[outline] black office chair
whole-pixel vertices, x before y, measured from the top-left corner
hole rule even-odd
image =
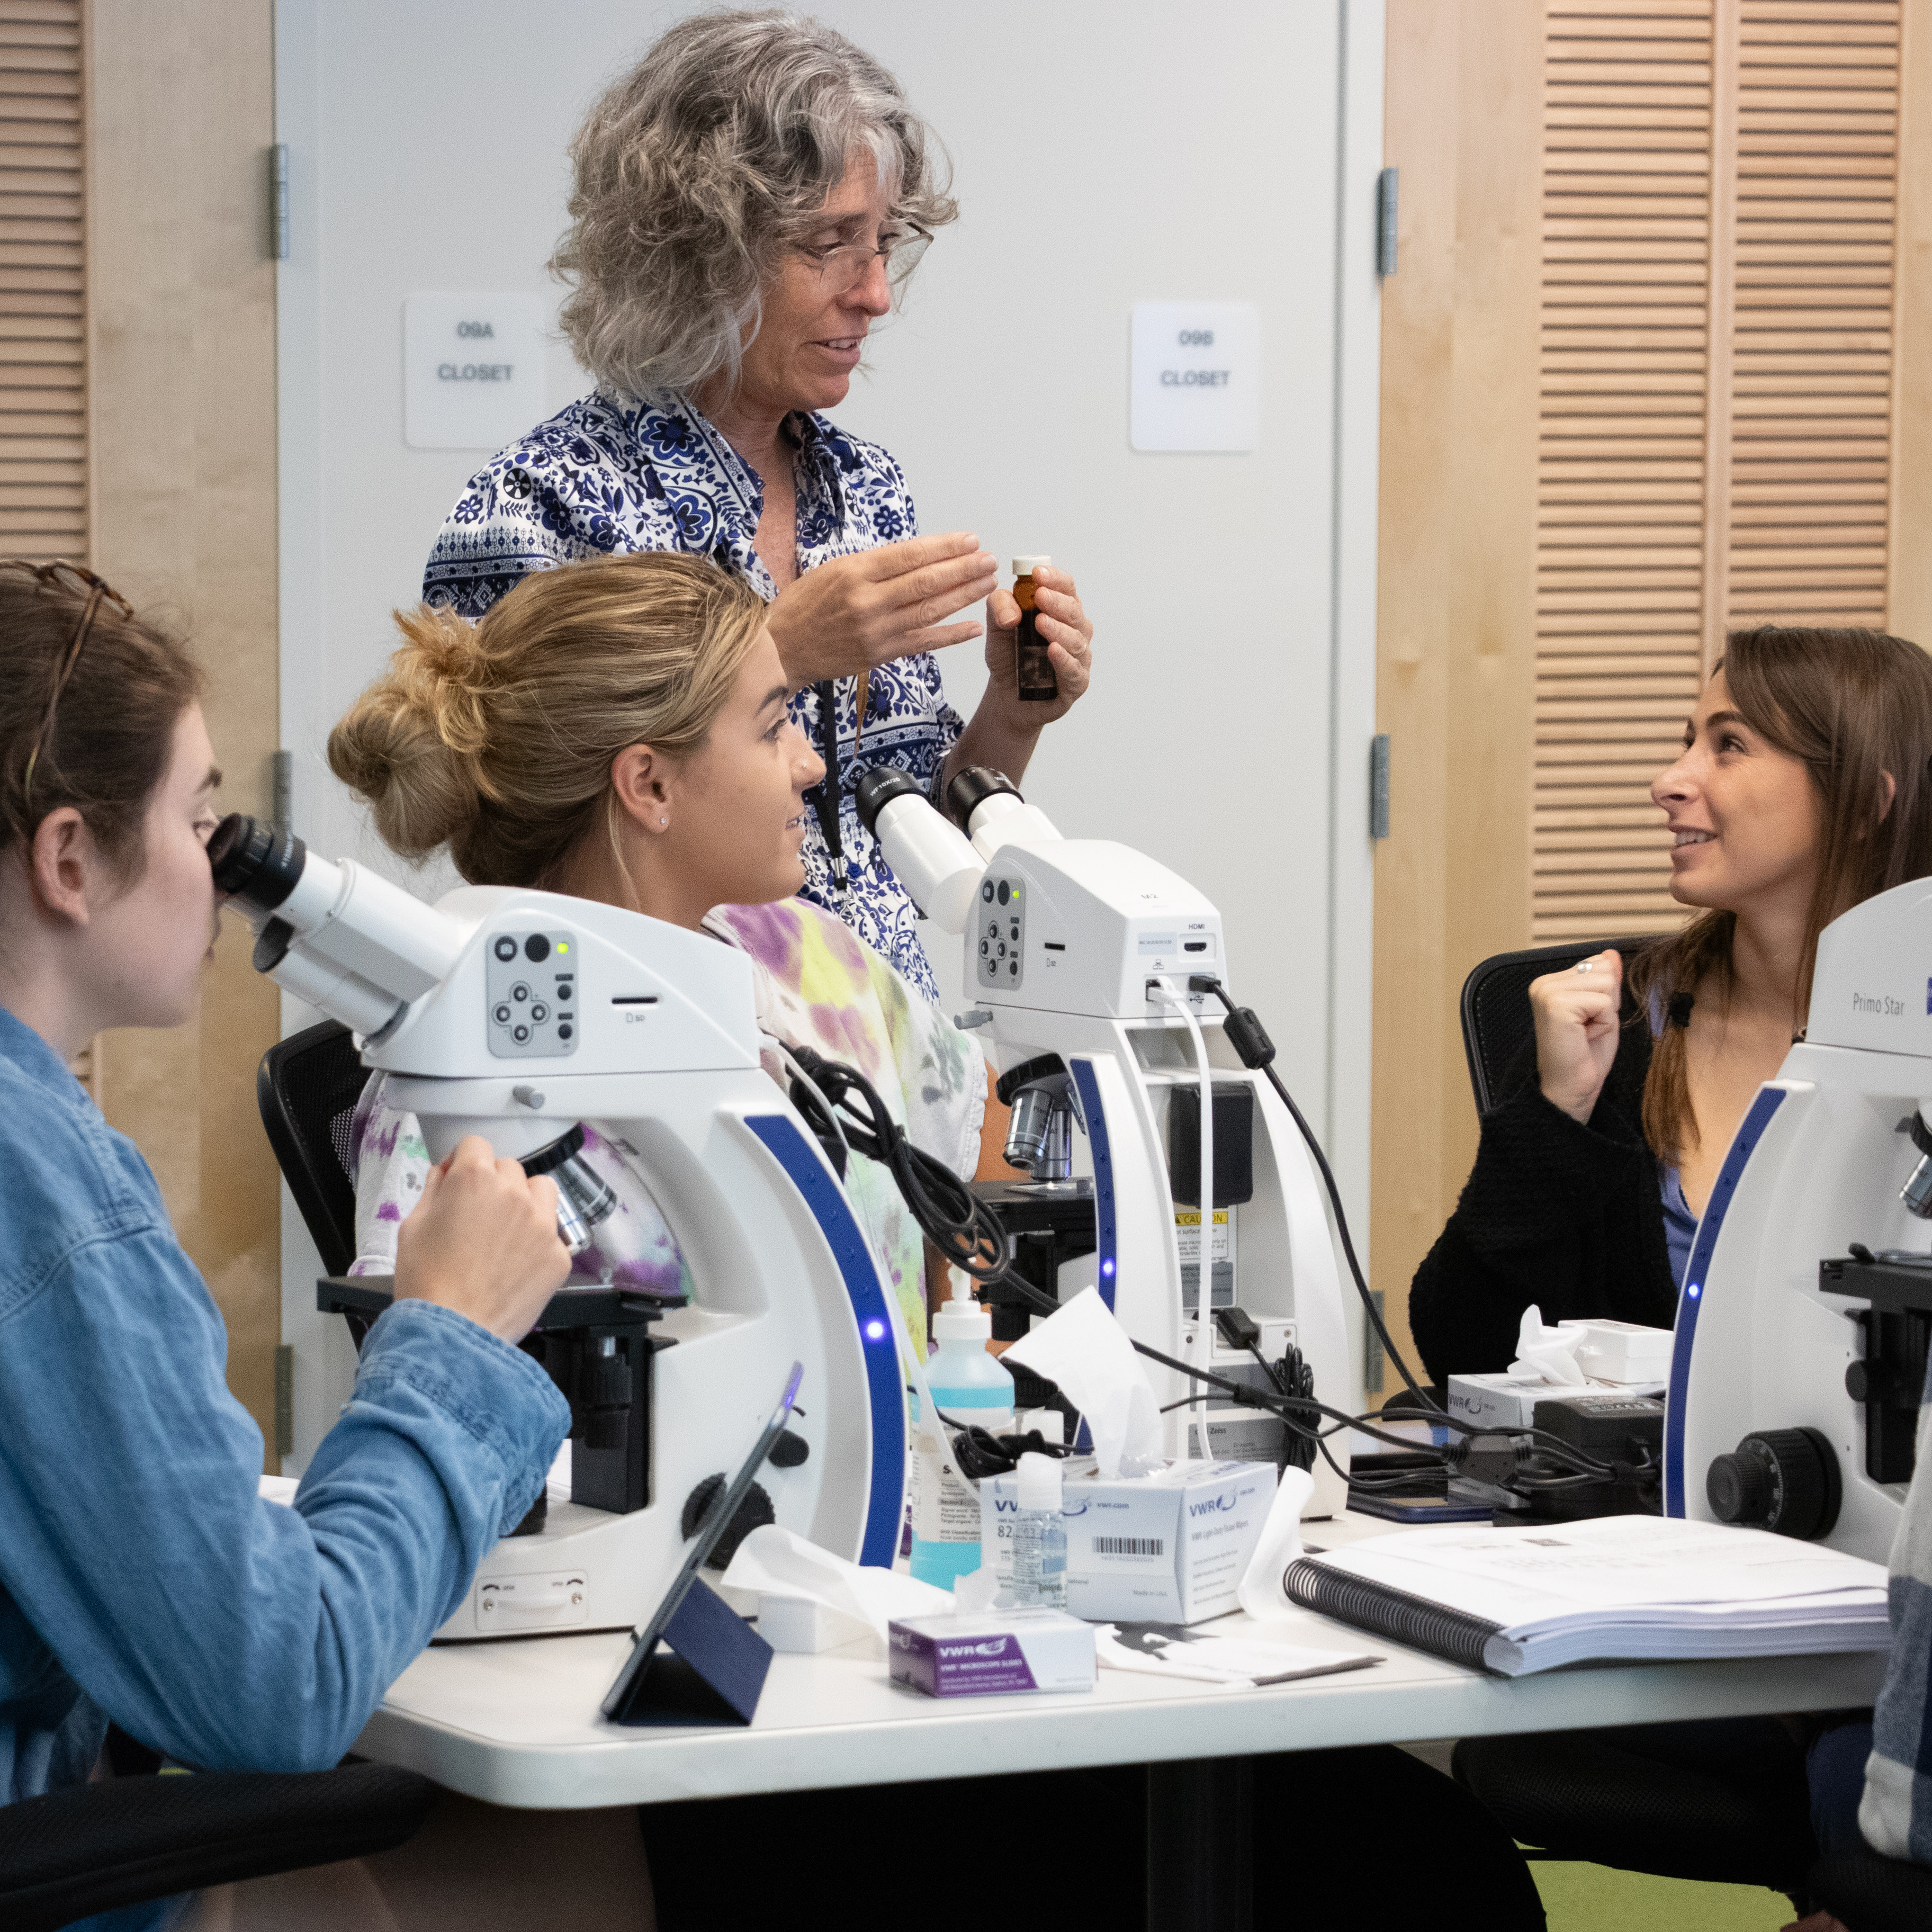
[[[82,1917],[222,1884],[374,1854],[398,1847],[416,1832],[437,1795],[437,1786],[416,1773],[375,1763],[352,1763],[317,1774],[154,1774],[122,1777],[0,1807],[0,1922],[12,1932],[49,1932]]]
[[[1932,1868],[1865,1853],[1824,1858],[1813,1868],[1807,1882],[1813,1909],[1827,1910],[1851,1932],[1921,1932],[1932,1922]]]
[[[355,1198],[350,1136],[354,1111],[370,1074],[359,1056],[349,1028],[327,1020],[280,1042],[267,1051],[257,1068],[256,1099],[263,1125],[285,1180],[329,1275],[344,1275],[356,1260]]]
[[[1466,978],[1460,998],[1461,1023],[1469,1074],[1479,1113],[1487,1113],[1504,1097],[1502,1086],[1507,1071],[1534,1036],[1534,1024],[1527,992],[1532,981],[1605,950],[1618,950],[1628,964],[1634,950],[1647,943],[1645,939],[1576,941],[1495,956],[1479,963]]]

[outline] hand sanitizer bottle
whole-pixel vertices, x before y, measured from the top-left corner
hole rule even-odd
[[[947,1466],[940,1432],[944,1422],[919,1416],[915,1394],[911,1468],[912,1512],[911,1574],[920,1580],[950,1589],[958,1577],[980,1568],[982,1559],[980,1498]],[[933,1317],[935,1347],[926,1364],[928,1382],[934,1404],[944,1415],[997,1432],[1012,1428],[1014,1387],[1012,1375],[985,1347],[992,1334],[991,1315],[974,1300],[964,1282],[956,1279],[954,1296]]]
[[[1015,1603],[1064,1610],[1066,1606],[1066,1542],[1062,1515],[1062,1476],[1059,1460],[1035,1452],[1021,1456],[1016,1472],[1018,1507],[1013,1528],[1012,1592]]]

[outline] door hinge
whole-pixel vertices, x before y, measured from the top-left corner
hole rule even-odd
[[[1376,264],[1378,274],[1384,278],[1397,272],[1398,169],[1389,167],[1379,171],[1377,184]]]
[[[1370,834],[1372,840],[1386,839],[1390,835],[1390,740],[1388,734],[1375,735],[1371,745],[1369,808]]]
[[[290,256],[290,148],[286,143],[278,143],[268,148],[269,228],[272,259],[286,260]]]
[[[271,820],[278,831],[286,832],[292,829],[293,813],[292,796],[292,754],[286,749],[280,749],[272,754],[271,770],[272,797]]]
[[[1368,1395],[1379,1394],[1383,1390],[1386,1356],[1378,1332],[1372,1322],[1365,1328],[1364,1390]],[[1385,1291],[1372,1289],[1370,1297],[1378,1318],[1385,1316]]]
[[[284,1343],[276,1346],[274,1366],[274,1454],[278,1460],[292,1453],[294,1430],[293,1370],[294,1353],[292,1345]]]

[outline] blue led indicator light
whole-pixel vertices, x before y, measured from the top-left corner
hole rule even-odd
[[[1693,1282],[1688,1285],[1686,1292],[1688,1298],[1694,1300],[1700,1298],[1701,1292],[1701,1284]]]
[[[1112,1277],[1115,1272],[1115,1262],[1111,1256],[1102,1262],[1100,1272],[1106,1276]]]
[[[882,1339],[886,1334],[885,1324],[877,1318],[867,1321],[864,1325],[864,1332],[868,1340],[875,1342]]]

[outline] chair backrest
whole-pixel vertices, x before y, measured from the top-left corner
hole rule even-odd
[[[345,1274],[356,1258],[355,1195],[349,1138],[353,1112],[370,1073],[362,1064],[349,1028],[328,1020],[284,1040],[266,1052],[259,1065],[256,1094],[262,1123],[284,1176],[329,1274]]]
[[[1464,982],[1460,999],[1461,1024],[1469,1074],[1479,1114],[1487,1113],[1504,1097],[1501,1090],[1505,1071],[1534,1036],[1534,1022],[1528,994],[1531,981],[1606,950],[1618,950],[1628,964],[1634,951],[1648,941],[1636,939],[1576,940],[1492,956],[1476,965]]]

